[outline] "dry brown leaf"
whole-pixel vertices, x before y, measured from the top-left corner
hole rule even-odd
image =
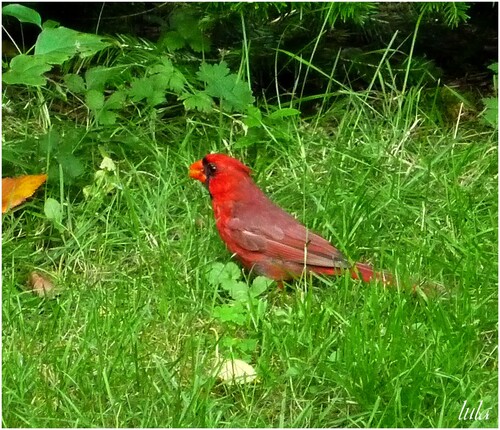
[[[50,278],[47,275],[36,272],[31,272],[28,278],[28,288],[35,294],[41,297],[53,297],[56,293],[54,284]]]
[[[8,210],[19,205],[29,197],[33,195],[36,190],[47,180],[47,174],[42,174],[40,175],[27,175],[14,178],[2,178],[2,213],[4,213]]]
[[[217,377],[223,382],[229,385],[240,384],[247,384],[253,382],[257,377],[255,369],[250,365],[243,360],[235,359],[230,359],[221,361],[218,366]]]

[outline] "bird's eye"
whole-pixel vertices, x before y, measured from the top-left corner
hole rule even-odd
[[[208,163],[207,166],[209,174],[212,175],[216,173],[217,169],[216,165],[212,163]]]

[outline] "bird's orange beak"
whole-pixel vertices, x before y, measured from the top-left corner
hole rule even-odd
[[[204,184],[205,184],[206,180],[207,179],[205,174],[204,171],[202,160],[199,160],[195,162],[189,167],[189,177],[198,180]]]

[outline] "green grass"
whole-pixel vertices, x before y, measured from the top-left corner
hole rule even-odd
[[[458,127],[438,128],[423,116],[416,98],[391,108],[389,99],[380,94],[383,109],[374,110],[353,93],[340,115],[332,110],[309,122],[284,127],[275,143],[232,153],[253,167],[255,180],[275,201],[339,247],[351,260],[366,261],[397,274],[400,284],[394,289],[362,284],[347,277],[297,280],[284,292],[271,291],[258,299],[259,307],[245,310],[242,325],[214,318],[214,309],[232,300],[208,282],[205,274],[212,263],[232,260],[216,233],[208,192],[186,176],[188,164],[210,151],[227,152],[233,142],[216,126],[198,121],[181,126],[158,119],[122,122],[119,132],[139,138],[130,146],[104,142],[119,168],[115,180],[120,186],[105,192],[103,185],[95,186],[86,200],[79,186],[47,185],[45,194],[64,203],[63,230],[59,230],[43,215],[43,193],[3,218],[3,376],[3,425],[7,427],[496,427],[498,423],[497,400],[497,136],[473,122],[458,122]],[[217,381],[211,372],[217,344],[214,329],[220,338],[219,354],[244,359],[257,369],[257,383],[229,387]],[[61,294],[54,300],[42,300],[23,289],[28,271],[45,270],[54,275]],[[475,407],[482,400],[490,419],[479,421],[458,421],[462,403]],[[446,294],[409,293],[412,285],[420,281],[430,286],[439,284]],[[96,171],[102,158],[94,145],[90,166]],[[24,137],[11,131],[6,144],[13,148]],[[87,185],[91,184],[93,171],[87,175]],[[224,145],[214,135],[228,139]]]

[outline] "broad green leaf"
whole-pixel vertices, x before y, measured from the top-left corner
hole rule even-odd
[[[171,61],[166,57],[164,57],[160,60],[162,60],[162,64],[157,64],[151,67],[151,74],[155,74],[160,73],[169,76],[173,73],[174,69],[174,67]]]
[[[271,113],[268,117],[268,118],[273,119],[281,119],[286,117],[300,115],[301,113],[299,110],[291,108],[283,108],[275,111]]]
[[[228,110],[231,111],[235,110],[242,112],[248,109],[249,105],[253,104],[254,100],[255,100],[248,86],[248,84],[242,81],[237,81],[236,75],[230,75],[227,80],[228,84],[230,79],[235,81],[233,87],[229,93],[222,97],[223,105],[227,105]]]
[[[171,34],[167,34],[166,37],[172,46],[172,50],[181,48],[187,42],[192,49],[196,52],[209,51],[209,40],[201,31],[198,18],[188,13],[179,10],[171,17],[171,27],[176,30]],[[168,47],[167,43],[164,44]]]
[[[223,271],[223,272],[227,277],[229,279],[234,279],[236,280],[241,278],[241,271],[237,264],[236,264],[232,262],[229,262],[225,264]]]
[[[229,292],[237,281],[233,279],[229,279],[224,277],[223,279],[219,279],[219,283],[221,288]]]
[[[220,343],[224,348],[232,349],[240,343],[241,339],[233,337],[227,336],[225,336],[221,338]]]
[[[32,55],[27,55],[21,54],[14,57],[11,61],[9,70],[2,75],[2,80],[7,84],[21,84],[35,86],[42,86],[46,84],[46,78],[42,75],[46,72],[52,69],[52,66],[46,62],[44,58],[39,57]]]
[[[103,108],[104,104],[104,94],[97,90],[92,90],[94,89],[87,91],[86,95],[85,93],[85,98],[87,106],[92,110],[99,110]]]
[[[212,65],[206,63],[202,63],[199,70],[196,74],[198,78],[208,84],[215,82],[220,79],[225,77],[230,74],[230,70],[227,65],[223,60],[220,64],[216,64]]]
[[[99,124],[104,125],[112,125],[116,123],[116,120],[117,114],[109,110],[102,110],[97,116],[97,120]]]
[[[168,88],[170,77],[168,74],[158,73],[148,78],[150,85],[152,85],[154,90],[160,91],[163,92]]]
[[[56,200],[52,198],[47,198],[44,205],[44,212],[47,218],[48,219],[58,224],[61,224],[62,220],[62,209],[60,203]]]
[[[492,63],[492,64],[488,66],[488,69],[492,70],[494,73],[498,74],[498,63]]]
[[[245,324],[246,318],[246,311],[240,303],[240,302],[230,305],[226,304],[220,306],[216,306],[213,311],[212,316],[218,319],[222,322],[232,322],[236,324],[241,325]]]
[[[235,149],[242,149],[247,148],[257,143],[258,142],[254,139],[248,136],[243,136],[236,140],[233,147]]]
[[[58,162],[61,164],[63,171],[65,175],[72,179],[76,178],[82,175],[85,171],[84,166],[80,160],[72,154],[59,154],[57,157]]]
[[[172,75],[169,81],[168,85],[171,90],[178,94],[182,92],[184,89],[185,84],[186,80],[184,76],[181,72],[175,70]]]
[[[86,33],[81,33],[71,29],[62,27],[56,28],[45,28],[39,35],[35,45],[35,55],[45,55],[47,62],[54,64],[61,64],[68,59],[78,55],[82,58],[91,56],[109,46],[110,44],[102,41],[103,37]]]
[[[247,84],[240,80],[237,75],[231,74],[225,62],[221,62],[220,64],[210,65],[203,63],[197,73],[197,78],[205,82],[206,86],[205,90],[208,95],[220,98],[222,107],[229,111],[246,111],[254,101],[254,99]]]
[[[169,58],[163,56],[162,63],[156,65],[151,68],[152,75],[150,78],[155,89],[165,91],[167,88],[178,93],[183,91],[186,80],[183,74],[175,68]]]
[[[194,34],[192,38],[188,39],[188,43],[192,50],[196,52],[206,52],[210,51],[210,39],[204,35],[200,32],[198,33],[194,33]]]
[[[256,340],[258,339],[238,339],[237,341],[237,345],[239,348],[241,350],[249,352],[253,352],[256,350],[258,341]]]
[[[88,70],[85,74],[85,80],[88,90],[92,89],[104,92],[106,82],[117,72],[112,68],[107,68],[102,66],[98,66]]]
[[[210,284],[213,285],[219,285],[221,281],[221,280],[228,279],[227,277],[222,276],[223,272],[224,272],[225,264],[218,262],[214,262],[216,263],[211,264],[206,274],[207,279]]]
[[[61,138],[60,134],[56,128],[52,128],[43,136],[41,138],[39,142],[39,147],[40,151],[44,154],[49,154],[58,148],[60,144]]]
[[[250,294],[252,297],[256,297],[268,290],[268,289],[273,282],[273,281],[265,277],[261,276],[257,276],[253,281],[251,286],[249,290]]]
[[[487,123],[493,127],[498,128],[498,97],[491,97],[489,98],[483,98],[482,100],[486,108],[482,116],[482,117]]]
[[[249,127],[257,127],[262,125],[262,115],[260,109],[254,106],[250,106],[248,109],[247,116],[244,120],[245,125]]]
[[[268,141],[268,134],[264,131],[262,127],[253,127],[248,130],[246,135],[239,138],[234,144],[234,148],[237,149],[245,148],[256,144],[263,143]]]
[[[76,144],[81,140],[82,136],[81,132],[73,130],[66,130],[63,137],[58,134],[55,135],[56,137],[59,136],[58,147],[58,154],[73,154],[74,149]]]
[[[123,105],[125,101],[126,97],[125,93],[122,91],[116,91],[105,101],[104,106],[107,109],[120,109]]]
[[[42,28],[41,19],[40,15],[34,10],[25,6],[18,4],[12,4],[2,7],[2,13],[4,15],[13,16],[23,23],[29,23],[34,24],[41,28]]]
[[[227,280],[235,281],[240,279],[241,275],[241,271],[235,263],[230,262],[226,264],[216,262],[211,265],[207,273],[207,278],[208,282],[212,285],[218,285]]]
[[[178,98],[183,101],[183,103],[186,110],[191,110],[195,109],[201,112],[205,112],[207,113],[212,111],[213,99],[204,92],[203,91],[199,91],[192,94],[187,94]]]
[[[159,104],[164,103],[166,99],[165,96],[164,92],[160,91],[155,91],[151,96],[147,98],[147,103],[152,107],[156,106]]]
[[[225,280],[221,282],[221,288],[222,288],[228,291],[233,300],[239,301],[248,299],[248,287],[246,283],[240,281],[230,280]]]
[[[151,97],[154,91],[150,83],[147,78],[142,78],[140,79],[134,79],[131,83],[131,87],[128,91],[129,97],[135,102],[141,101],[145,98]]]
[[[160,42],[160,43],[162,47],[166,47],[168,50],[173,51],[183,48],[185,44],[185,39],[181,36],[179,32],[175,31],[170,31],[163,36]]]
[[[187,39],[191,38],[194,32],[199,32],[198,21],[195,17],[183,11],[179,11],[173,15],[171,19],[171,23],[172,27],[176,29],[184,39],[189,40]]]
[[[52,20],[49,19],[49,20],[44,21],[42,25],[43,29],[54,28],[59,27],[60,25],[60,23],[56,21]]]
[[[155,106],[165,101],[165,92],[168,81],[165,77],[157,74],[147,78],[136,79],[132,82],[131,87],[128,91],[129,95],[134,102],[138,102],[146,98],[147,102],[150,106]]]
[[[64,76],[64,81],[67,86],[69,90],[75,93],[84,93],[86,89],[85,83],[82,77],[76,74],[68,74]]]
[[[248,287],[245,285],[247,284],[239,283],[238,284],[233,286],[233,288],[229,291],[229,295],[230,293],[232,299],[236,301],[243,301],[248,300]]]

